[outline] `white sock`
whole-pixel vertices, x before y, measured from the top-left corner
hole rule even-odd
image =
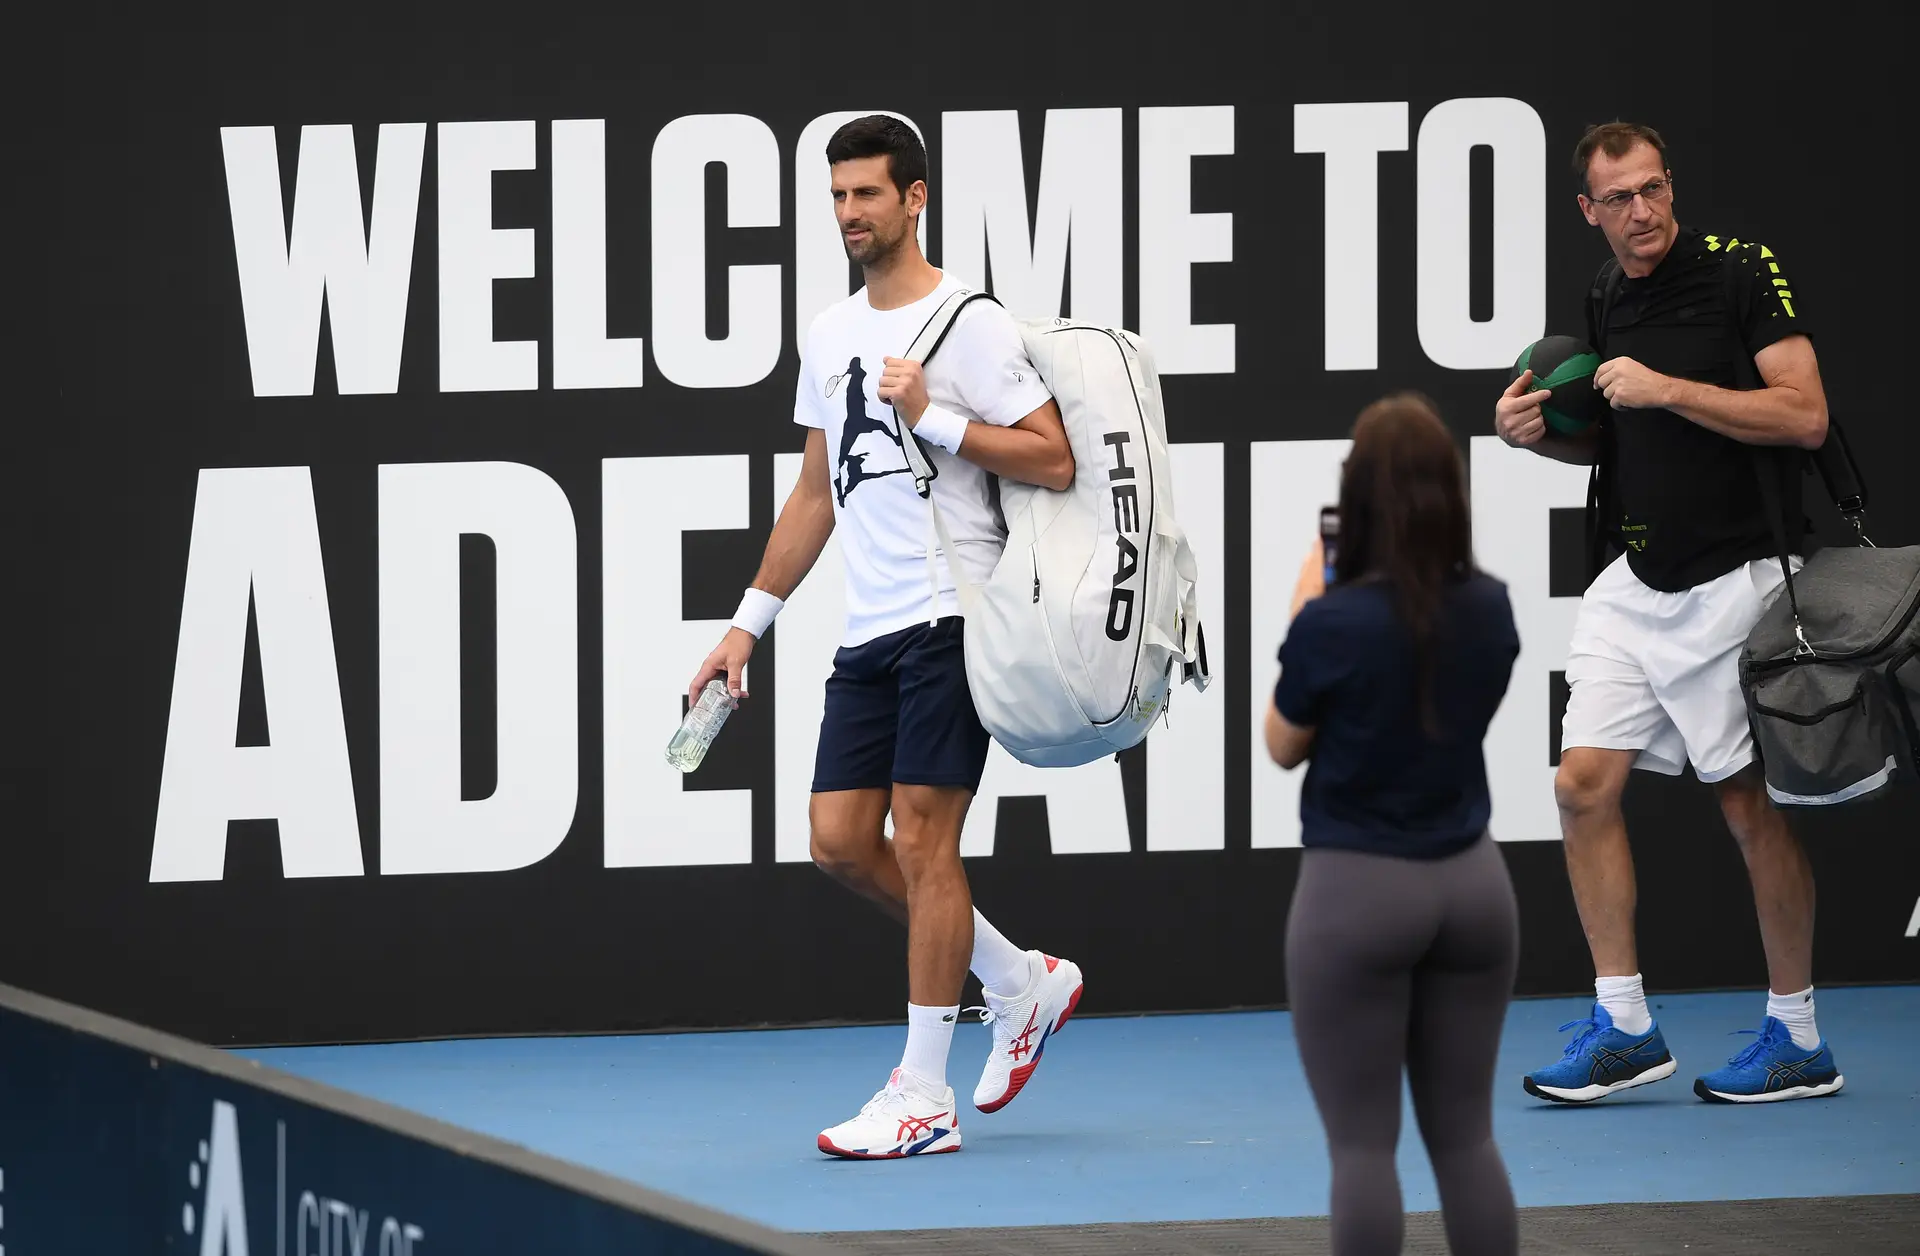
[[[991,924],[976,908],[973,913],[974,937],[970,969],[986,988],[1001,996],[1014,996],[1023,993],[1030,983],[1030,960],[1027,952],[1015,946]]]
[[[927,1007],[909,1003],[908,1008],[908,1038],[900,1068],[911,1076],[929,1097],[937,1097],[946,1090],[946,1065],[959,1007]]]
[[[1820,1039],[1815,1022],[1815,1007],[1812,986],[1803,991],[1787,995],[1774,994],[1770,989],[1766,1013],[1787,1027],[1796,1046],[1804,1050],[1812,1050],[1818,1047]]]
[[[1647,1033],[1652,1027],[1652,1019],[1646,1001],[1641,974],[1628,976],[1598,977],[1595,984],[1597,1000],[1612,1019],[1616,1028],[1629,1035],[1638,1036]]]

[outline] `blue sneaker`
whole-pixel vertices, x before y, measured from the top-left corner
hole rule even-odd
[[[1695,1080],[1694,1093],[1707,1102],[1758,1103],[1827,1096],[1839,1092],[1844,1084],[1829,1047],[1823,1040],[1813,1051],[1797,1047],[1783,1023],[1767,1016],[1761,1029],[1738,1032],[1758,1035],[1757,1041],[1732,1058],[1727,1066]]]
[[[1631,1036],[1615,1028],[1608,1012],[1596,1002],[1590,1019],[1561,1025],[1560,1031],[1579,1030],[1564,1050],[1560,1062],[1525,1076],[1524,1089],[1536,1098],[1563,1103],[1587,1103],[1630,1088],[1671,1077],[1678,1068],[1656,1023],[1645,1035]]]

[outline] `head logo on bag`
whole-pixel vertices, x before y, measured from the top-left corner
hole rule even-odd
[[[983,725],[1014,758],[1037,767],[1074,766],[1133,747],[1167,709],[1176,677],[1203,691],[1210,679],[1197,609],[1197,561],[1176,516],[1159,378],[1146,345],[1130,331],[1057,318],[1016,321],[1029,357],[1059,406],[1077,470],[1070,487],[1057,491],[1003,479],[999,487],[1009,537],[998,564],[986,583],[974,587],[955,574],[964,617],[969,682]],[[968,303],[993,297],[964,289],[945,302],[904,356],[925,362]],[[941,549],[954,550],[929,486],[937,473],[903,421],[904,451],[922,498],[927,498]]]
[[[1106,432],[1102,439],[1112,454],[1115,464],[1107,473],[1110,481],[1116,532],[1115,541],[1118,552],[1114,574],[1106,628],[1108,637],[1115,641],[1125,641],[1129,636],[1135,592],[1130,584],[1138,570],[1138,548],[1130,537],[1138,532],[1138,496],[1134,469],[1126,465],[1125,456],[1128,434],[1123,430]]]

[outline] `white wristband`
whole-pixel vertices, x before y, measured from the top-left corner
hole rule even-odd
[[[916,436],[951,453],[958,454],[969,422],[965,417],[929,404],[913,428]]]
[[[748,632],[757,640],[761,637],[783,607],[783,600],[758,588],[748,587],[730,624]]]

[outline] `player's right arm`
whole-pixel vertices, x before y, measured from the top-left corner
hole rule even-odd
[[[1526,391],[1533,378],[1531,370],[1523,372],[1503,393],[1496,405],[1494,426],[1501,439],[1512,447],[1529,449],[1544,456],[1575,465],[1592,465],[1598,457],[1598,428],[1592,428],[1574,437],[1552,431],[1547,427],[1541,407],[1544,400],[1551,396],[1551,390]]]
[[[775,522],[751,588],[784,602],[814,567],[835,527],[835,520],[825,434],[821,428],[808,427],[800,477]],[[758,638],[739,626],[730,626],[719,645],[708,655],[688,687],[689,702],[697,702],[700,692],[713,677],[725,676],[729,691],[737,698],[746,696],[743,680],[745,667]]]

